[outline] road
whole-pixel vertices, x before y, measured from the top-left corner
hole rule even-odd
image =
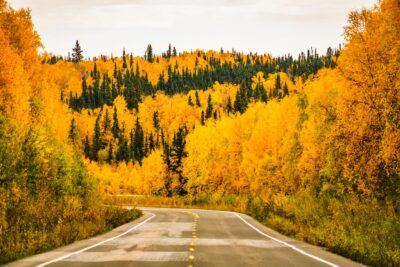
[[[37,255],[10,264],[7,266],[48,266],[57,267],[100,266],[137,266],[144,267],[161,266],[172,267],[207,266],[230,267],[241,266],[353,266],[363,266],[340,256],[330,253],[323,249],[282,235],[262,225],[250,217],[243,214],[230,212],[188,209],[177,209],[143,208],[145,214],[141,218],[117,228],[110,232],[87,240],[80,241],[53,251]]]

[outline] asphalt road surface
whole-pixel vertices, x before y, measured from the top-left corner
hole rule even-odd
[[[138,266],[142,267],[163,266],[171,267],[208,266],[228,267],[241,266],[312,266],[363,266],[349,260],[312,245],[286,237],[262,225],[250,217],[242,214],[230,212],[187,209],[177,209],[143,208],[145,214],[141,218],[117,228],[110,232],[93,238],[77,242],[53,251],[26,258],[22,260],[9,264],[9,266],[53,266],[66,267],[89,266]]]

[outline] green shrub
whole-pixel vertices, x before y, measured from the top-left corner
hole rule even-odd
[[[127,210],[122,208],[108,207],[103,206],[97,190],[96,180],[88,174],[79,156],[56,142],[47,128],[43,126],[38,126],[27,130],[26,135],[20,136],[16,133],[11,124],[0,119],[0,264],[41,252],[104,232],[140,216],[141,212],[136,209]]]

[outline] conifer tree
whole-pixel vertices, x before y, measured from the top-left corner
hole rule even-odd
[[[146,60],[151,63],[155,60],[154,59],[153,50],[151,45],[150,43],[147,47],[145,55],[145,60]]]
[[[129,151],[127,142],[124,136],[123,132],[122,131],[118,138],[118,149],[116,155],[116,160],[119,161],[123,161],[128,162],[129,160]]]
[[[167,175],[166,177],[164,186],[167,193],[167,196],[171,196],[172,195],[171,188],[171,182],[172,184],[171,178],[169,174],[171,168],[171,164],[170,153],[171,155],[170,147],[168,143],[168,142],[163,141],[163,153],[162,155],[163,161],[166,167]],[[162,131],[162,135],[163,137],[163,133]]]
[[[83,52],[79,44],[78,40],[77,39],[75,46],[72,50],[73,50],[72,57],[72,61],[76,63],[80,62],[83,58]]]
[[[150,133],[148,140],[149,144],[148,145],[150,152],[155,150],[156,146],[153,135],[153,133]]]
[[[212,103],[211,94],[209,94],[208,99],[208,101],[206,111],[205,118],[208,119],[212,117],[213,111],[213,107]]]
[[[171,44],[169,44],[167,52],[167,56],[166,54],[167,58],[170,58],[172,55],[172,49]]]
[[[92,149],[93,155],[93,159],[97,161],[98,159],[98,151],[100,151],[103,147],[102,148],[103,143],[102,140],[100,124],[101,114],[99,114],[96,120],[94,130],[93,142]]]
[[[123,50],[123,63],[122,68],[126,69],[127,67],[126,56],[125,47]]]
[[[277,74],[275,86],[275,88],[278,92],[279,89],[281,89],[281,79],[279,74]]]
[[[262,88],[264,87],[260,88],[260,95],[261,95],[260,97],[262,102],[267,103],[268,101],[268,97],[266,92],[264,88]]]
[[[90,106],[89,104],[90,104],[88,92],[87,82],[86,81],[86,76],[82,77],[82,87],[81,104],[82,108],[86,108]]]
[[[260,88],[262,87],[261,83],[257,83],[256,87],[255,88],[253,96],[255,101],[259,100],[261,97],[261,92]]]
[[[128,108],[129,109],[134,109],[137,111],[138,111],[139,105],[139,103],[141,100],[140,94],[138,90],[130,83],[125,83],[125,87],[124,96],[126,100]]]
[[[119,135],[120,129],[118,119],[117,108],[115,107],[114,106],[113,122],[112,131],[114,138],[117,138]]]
[[[183,160],[186,156],[187,158],[187,152],[185,150],[186,141],[185,140],[185,133],[183,128],[179,128],[177,133],[174,136],[172,144],[170,151],[170,171],[178,175],[179,182],[179,186],[176,189],[176,193],[179,195],[185,195],[186,193],[184,187],[187,181],[188,180],[184,178],[182,174],[183,168]]]
[[[128,163],[130,159],[128,144],[127,140],[124,138],[123,138],[122,155],[122,160],[126,161],[124,162],[127,163]]]
[[[75,118],[73,117],[71,121],[70,129],[69,132],[69,136],[68,136],[72,143],[75,143],[76,142],[77,132],[76,134],[76,129]]]
[[[163,129],[161,129],[161,141],[164,146],[165,141],[165,137]]]
[[[69,108],[73,109],[77,109],[76,108],[74,104],[75,103],[72,91],[70,91],[69,95],[68,104]]]
[[[93,71],[92,75],[91,75],[93,79],[97,80],[99,77],[99,73],[97,68],[97,64],[95,61]]]
[[[89,138],[87,134],[86,137],[84,141],[84,153],[86,158],[92,159],[91,154],[91,148]]]
[[[228,114],[232,113],[233,108],[232,105],[231,98],[229,95],[228,99],[227,108],[227,112]]]
[[[199,98],[198,91],[195,92],[196,105],[197,107],[201,107],[200,99]]]
[[[244,113],[245,111],[245,106],[244,101],[241,94],[240,95],[240,91],[241,90],[237,91],[234,103],[234,108],[236,112]]]
[[[285,82],[283,89],[283,95],[284,97],[289,95],[289,91],[288,86]]]
[[[158,131],[160,128],[160,123],[158,110],[157,112],[156,110],[153,114],[153,126],[156,131]]]
[[[191,95],[189,95],[188,102],[189,107],[190,106],[194,106],[194,103],[193,103]]]
[[[137,118],[136,121],[135,129],[134,142],[134,154],[135,158],[139,163],[141,165],[143,157],[144,157],[144,133],[139,121],[139,118]]]
[[[132,53],[130,53],[129,60],[130,69],[132,69],[133,63],[133,57]]]
[[[111,121],[108,109],[106,109],[105,116],[103,122],[103,132],[105,133],[111,129]]]
[[[137,61],[136,64],[136,68],[135,75],[139,77],[140,75],[139,65]]]
[[[135,154],[134,156],[135,146],[134,133],[133,129],[131,129],[130,134],[130,145],[129,147],[130,157],[132,160],[134,164],[135,161]]]

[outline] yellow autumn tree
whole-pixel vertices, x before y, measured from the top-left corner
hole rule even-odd
[[[336,143],[341,149],[343,157],[343,173],[355,187],[357,191],[367,194],[383,195],[394,186],[398,188],[398,173],[399,137],[399,79],[398,75],[400,64],[398,63],[400,46],[399,37],[399,30],[400,2],[393,0],[386,0],[373,10],[364,10],[360,12],[352,12],[349,17],[349,24],[345,29],[345,35],[348,43],[339,59],[339,69],[341,74],[347,82],[340,92],[340,98],[338,102],[338,117],[339,123],[336,128]]]

